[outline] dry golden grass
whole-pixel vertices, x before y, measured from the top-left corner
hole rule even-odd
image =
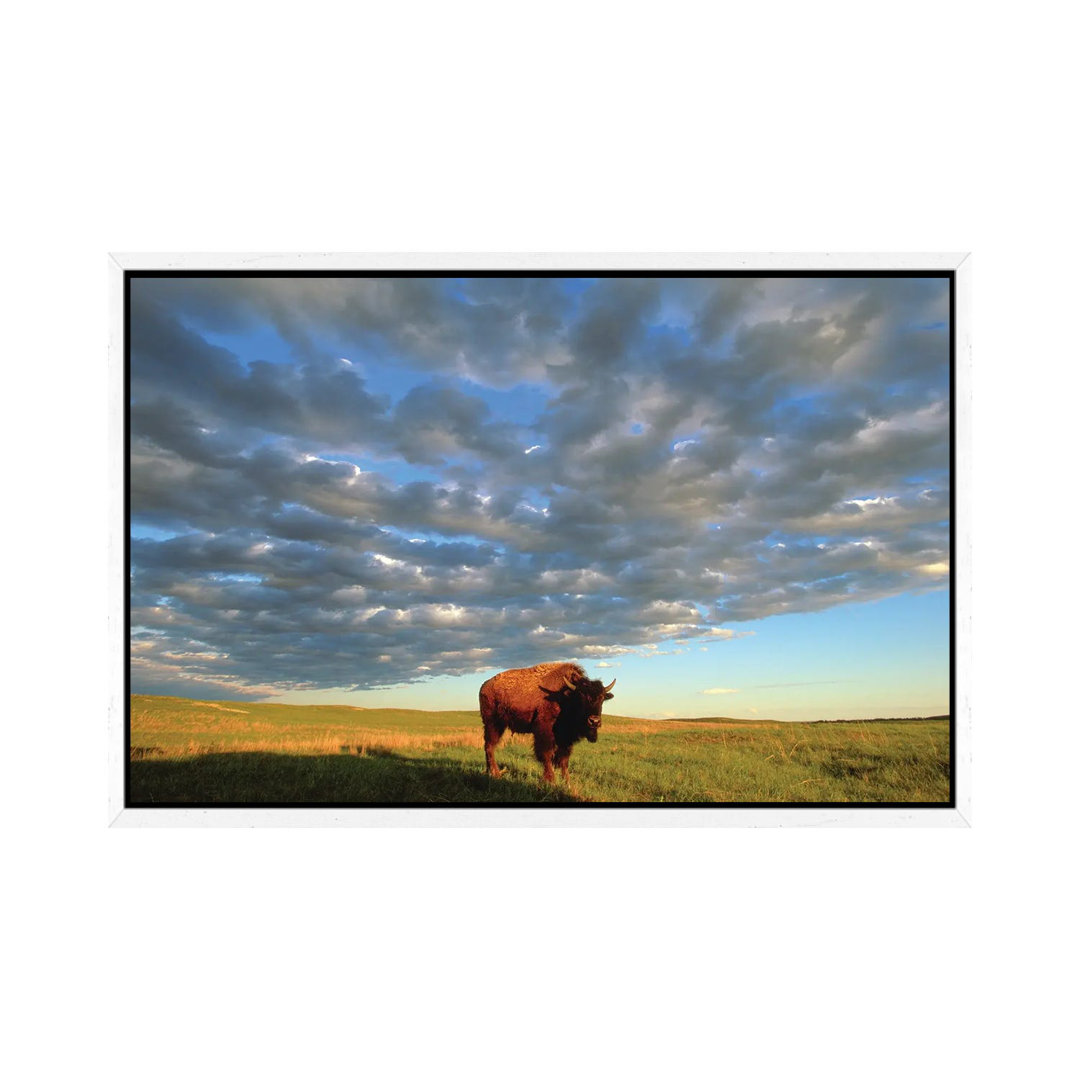
[[[182,710],[141,706],[133,709],[131,759],[139,761],[151,756],[171,759],[225,752],[261,752],[313,756],[345,753],[362,755],[406,750],[422,752],[448,748],[483,750],[483,738],[480,724],[420,732],[336,722],[322,730],[270,737],[270,733],[282,730],[279,718],[263,714],[261,709],[228,706],[212,702],[198,702]],[[694,721],[610,717],[604,722],[610,730],[629,735],[672,735],[684,731],[701,730],[703,725]],[[770,722],[757,723],[712,721],[706,728],[721,737],[727,727],[741,732],[777,726]],[[507,732],[502,745],[531,741],[531,736]],[[377,712],[349,708],[351,712]]]
[[[705,721],[672,719],[654,720],[621,717],[604,719],[603,724],[613,730],[617,729],[620,733],[635,734],[656,734],[695,730],[732,730],[745,731],[777,728],[777,723],[769,721],[756,722],[738,721]]]
[[[143,743],[131,746],[131,760],[141,760],[149,757],[179,758],[226,752],[276,753],[309,756],[346,753],[364,756],[371,753],[407,750],[424,752],[450,747],[482,750],[482,732],[470,729],[453,729],[437,734],[415,734],[390,730],[368,729],[360,733],[329,732],[314,737],[247,738],[224,741],[192,740],[167,746],[147,746]]]

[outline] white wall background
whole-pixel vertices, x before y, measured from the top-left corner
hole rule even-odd
[[[1063,5],[1035,0],[1018,9],[971,3],[555,3],[104,3],[22,6],[7,17],[1,74],[7,111],[3,245],[5,552],[7,597],[5,752],[6,973],[16,992],[6,1049],[21,1076],[69,1076],[104,1067],[115,1077],[516,1075],[926,1077],[1060,1072],[1076,944],[1071,887],[1075,706],[1064,685],[1075,643],[1072,520],[1075,412],[1075,63]],[[106,251],[487,251],[974,251],[974,823],[973,830],[386,830],[107,830],[106,825],[106,548],[107,522]]]

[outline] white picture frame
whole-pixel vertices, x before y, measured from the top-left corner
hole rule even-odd
[[[110,449],[109,709],[108,714],[109,823],[114,827],[558,827],[880,827],[887,826],[962,827],[971,826],[972,734],[969,675],[971,668],[971,494],[971,259],[969,253],[815,254],[802,253],[682,254],[493,253],[483,254],[119,254],[109,256],[109,332],[108,355]],[[706,807],[459,807],[137,808],[125,806],[125,735],[128,707],[126,672],[127,528],[125,489],[126,465],[125,275],[130,271],[169,270],[386,271],[506,270],[529,271],[683,271],[707,274],[728,271],[950,271],[953,275],[953,471],[952,568],[953,622],[952,651],[953,805],[939,808],[779,806],[775,808]]]

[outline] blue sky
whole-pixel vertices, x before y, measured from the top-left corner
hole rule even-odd
[[[479,684],[497,669],[570,658],[618,682],[611,710],[636,715],[733,715],[796,719],[941,713],[948,710],[949,464],[948,288],[945,278],[682,278],[134,278],[131,299],[132,689],[188,696],[472,709]]]

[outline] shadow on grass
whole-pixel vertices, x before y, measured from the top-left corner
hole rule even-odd
[[[504,805],[570,803],[581,801],[560,785],[540,785],[537,776],[516,775],[511,767],[498,779],[489,778],[482,768],[445,757],[413,758],[380,749],[379,754],[296,755],[261,752],[220,752],[175,759],[143,755],[130,762],[128,804],[132,806],[241,804],[245,805],[290,804],[372,805],[403,803],[446,804],[463,803]]]

